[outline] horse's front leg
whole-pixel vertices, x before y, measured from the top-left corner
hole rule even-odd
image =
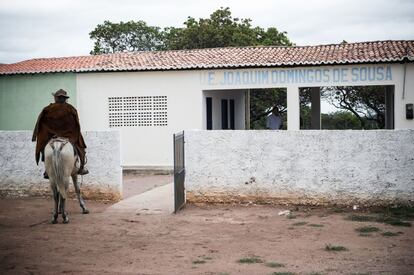
[[[58,192],[57,187],[55,184],[51,184],[52,192],[53,190],[54,208],[52,220],[51,222],[54,224],[55,224],[59,221],[57,221],[59,212],[59,198],[60,196]]]
[[[80,192],[80,188],[78,182],[78,178],[77,174],[73,174],[72,177],[73,182],[77,197],[78,200],[83,214],[88,214],[89,212],[90,211],[86,208],[85,203],[82,197]]]

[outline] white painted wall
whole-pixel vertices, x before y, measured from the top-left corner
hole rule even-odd
[[[360,203],[379,204],[393,202],[414,202],[414,130],[397,130],[393,131],[381,130],[364,131],[348,130],[343,131],[309,130],[306,131],[185,131],[185,151],[186,175],[185,184],[188,199],[196,201],[269,201],[319,204],[324,203],[337,203],[341,204]]]
[[[96,73],[78,74],[77,78],[78,96],[78,108],[82,130],[99,130],[108,129],[108,97],[119,96],[132,96],[163,95],[168,97],[168,126],[150,127],[124,127],[118,128],[121,132],[122,166],[167,166],[172,167],[173,152],[172,145],[173,134],[184,129],[200,129],[203,125],[201,108],[203,101],[202,93],[200,89],[198,73],[193,71],[161,71],[156,72],[104,73]]]
[[[83,130],[103,130],[108,129],[108,97],[117,96],[131,96],[164,95],[168,96],[168,127],[120,127],[121,135],[122,166],[153,166],[172,167],[173,156],[172,143],[172,134],[184,130],[206,128],[205,109],[205,93],[213,93],[224,95],[233,93],[228,90],[239,90],[240,100],[236,100],[242,105],[244,100],[241,91],[250,88],[267,88],[278,87],[287,89],[288,130],[298,130],[300,126],[298,88],[303,87],[313,87],[339,85],[395,85],[395,129],[414,129],[414,120],[405,120],[405,103],[414,103],[414,64],[407,64],[405,98],[402,99],[402,89],[404,65],[398,64],[380,64],[374,65],[319,66],[307,67],[277,68],[245,69],[177,71],[132,72],[90,73],[77,74],[77,95],[78,109]],[[331,73],[335,70],[348,70],[348,74],[344,76],[342,80],[335,81],[331,79],[322,82],[308,81],[297,83],[282,82],[254,83],[247,83],[243,82],[230,84],[222,82],[224,74],[229,72],[236,73],[253,72],[259,70],[266,70],[280,72],[289,69],[327,70]],[[392,80],[363,80],[353,81],[350,73],[353,68],[375,68],[376,66],[391,67]],[[237,128],[243,129],[242,120],[236,118]],[[244,117],[244,107],[242,113],[239,114]],[[213,111],[217,116],[220,112]],[[218,125],[214,124],[215,130]]]
[[[44,165],[41,161],[36,167],[35,156],[35,143],[31,141],[32,132],[28,131],[0,131],[0,196],[9,196],[50,195],[51,193],[48,180],[43,179]],[[83,133],[86,142],[88,146],[87,150],[88,168],[90,173],[83,177],[82,194],[87,198],[103,200],[111,200],[116,201],[120,199],[122,195],[122,170],[120,164],[120,136],[118,131],[88,131]],[[69,186],[72,190],[74,186]]]
[[[395,124],[396,129],[414,129],[414,120],[406,120],[405,105],[408,103],[414,104],[414,63],[410,63],[406,65],[406,69],[405,88],[404,97],[403,94],[403,79],[404,65],[399,66],[399,71],[401,71],[400,83],[396,85],[395,102],[395,113],[396,117],[395,120]]]

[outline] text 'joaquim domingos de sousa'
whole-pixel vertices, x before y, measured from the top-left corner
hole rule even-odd
[[[225,86],[232,85],[273,84],[289,84],[312,83],[325,83],[352,82],[350,83],[381,81],[392,81],[392,71],[391,66],[387,66],[365,66],[338,68],[312,68],[272,69],[233,70],[213,71],[206,71],[201,73],[201,84],[210,86],[219,85]]]

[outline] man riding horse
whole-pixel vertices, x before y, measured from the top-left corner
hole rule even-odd
[[[52,103],[44,108],[38,117],[33,134],[32,141],[37,141],[35,158],[38,165],[41,153],[42,155],[42,160],[44,163],[44,151],[45,147],[51,138],[55,137],[66,138],[72,143],[75,148],[80,160],[80,168],[77,174],[84,175],[89,173],[85,166],[86,162],[86,145],[80,130],[80,125],[77,111],[73,106],[66,102],[69,97],[66,91],[61,89],[52,94],[56,103]],[[44,174],[44,178],[48,179],[48,176],[45,170]]]

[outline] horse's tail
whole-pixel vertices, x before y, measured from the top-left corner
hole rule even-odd
[[[62,146],[53,146],[52,163],[52,168],[54,173],[55,179],[55,183],[59,192],[62,197],[62,198],[66,199],[67,196],[66,191],[65,184],[64,179],[65,181],[65,175],[64,164],[61,152],[64,145]]]

